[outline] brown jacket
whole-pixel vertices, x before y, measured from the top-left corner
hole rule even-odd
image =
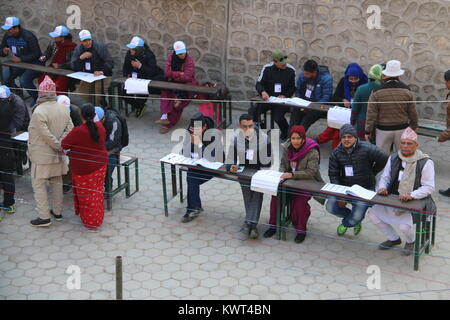
[[[320,173],[319,160],[320,162],[319,153],[316,149],[311,149],[306,155],[298,164],[297,171],[293,172],[293,180],[315,180],[323,183]],[[286,173],[287,172],[292,172],[290,163],[288,159],[288,150],[290,143],[286,144],[281,144],[281,151],[280,172]]]
[[[29,132],[28,151],[30,160],[33,164],[38,165],[58,164],[65,161],[63,156],[55,150],[60,150],[60,141],[70,132],[73,127],[72,121],[70,117],[70,113],[67,107],[56,102],[45,102],[35,107],[33,114],[32,114],[28,132]]]
[[[383,84],[374,90],[369,98],[365,130],[367,134],[375,133],[374,132],[376,128],[387,131],[404,129],[409,126],[414,130],[416,130],[418,126],[418,114],[416,108],[414,95],[406,85],[399,81],[392,80]]]
[[[439,138],[440,143],[441,142],[444,142],[448,140],[450,140],[450,102],[448,102],[447,109],[447,129],[443,132],[441,134]],[[449,100],[450,96],[450,93],[449,93],[446,98],[446,100]]]

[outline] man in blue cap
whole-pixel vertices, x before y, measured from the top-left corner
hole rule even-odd
[[[12,62],[23,62],[37,64],[43,64],[38,60],[42,54],[39,45],[38,40],[33,33],[21,27],[20,20],[16,17],[7,17],[4,24],[1,28],[6,31],[0,46],[0,56],[5,57],[9,55]],[[32,105],[35,104],[38,94],[32,81],[40,74],[35,71],[16,68],[4,68],[3,73],[3,80],[5,84],[12,88],[15,87],[14,80],[18,77],[20,77],[20,85],[27,90],[28,94],[33,98]]]

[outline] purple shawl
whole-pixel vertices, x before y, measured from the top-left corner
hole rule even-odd
[[[315,148],[318,150],[319,154],[319,159],[320,157],[320,148],[318,144],[313,140],[309,138],[306,138],[306,140],[302,147],[297,152],[292,146],[291,144],[289,148],[288,149],[288,158],[289,162],[297,162],[297,165],[308,153],[310,151]]]

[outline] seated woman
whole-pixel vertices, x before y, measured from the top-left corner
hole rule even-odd
[[[174,42],[174,52],[172,52],[168,55],[165,66],[165,76],[168,81],[178,83],[191,84],[196,85],[198,83],[195,77],[195,64],[194,60],[187,52],[185,44],[181,41]],[[155,122],[164,125],[159,132],[163,134],[167,133],[171,127],[175,126],[181,117],[183,110],[190,102],[193,95],[190,93],[178,91],[161,90],[161,102],[160,106],[162,117]]]
[[[129,49],[125,57],[122,69],[124,77],[164,81],[164,72],[157,64],[155,56],[143,39],[139,37],[135,36],[127,46]],[[142,117],[146,109],[146,101],[149,95],[128,95],[124,89],[122,95],[130,97],[125,98],[126,103],[131,105],[136,117],[138,118]],[[149,90],[149,94],[160,94],[160,90]]]
[[[76,45],[72,40],[72,36],[68,28],[62,25],[56,27],[54,31],[48,34],[53,38],[54,42],[49,44],[43,56],[38,59],[42,62],[50,61],[48,67],[57,68],[70,69],[70,60]],[[65,76],[61,76],[49,75],[56,85],[56,89],[57,95],[65,94],[68,92],[70,79]],[[42,74],[38,79],[39,84],[41,83],[47,74]]]
[[[284,172],[281,178],[284,179],[307,180],[314,180],[323,182],[320,173],[319,167],[320,159],[320,152],[319,145],[313,140],[306,137],[304,126],[293,126],[289,133],[290,140],[285,144],[281,145],[282,149],[281,154],[280,172]],[[292,222],[297,232],[295,242],[299,243],[303,242],[306,236],[307,224],[311,211],[308,202],[311,197],[306,195],[294,195],[291,201],[292,212],[291,214]],[[273,195],[270,207],[270,218],[269,223],[271,226],[264,234],[265,239],[271,237],[276,233],[277,207],[277,197]]]
[[[368,82],[368,78],[361,67],[356,63],[350,63],[347,68],[345,72],[344,76],[340,81],[335,91],[332,101],[339,105],[347,108],[351,108],[352,101],[358,87]],[[340,141],[339,133],[339,129],[328,127],[316,138],[318,143],[325,143],[332,140],[332,148],[335,149],[339,145]]]

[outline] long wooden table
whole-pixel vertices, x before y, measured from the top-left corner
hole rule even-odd
[[[281,181],[278,190],[277,227],[277,240],[286,240],[286,231],[289,224],[289,219],[290,205],[287,198],[288,195],[308,195],[326,198],[333,197],[347,202],[358,201],[362,201],[367,203],[371,206],[376,205],[380,205],[407,211],[416,216],[414,220],[416,225],[416,236],[414,254],[414,270],[418,270],[420,256],[424,253],[429,254],[435,242],[436,216],[434,213],[423,211],[424,203],[422,200],[415,200],[408,202],[401,202],[398,197],[393,195],[385,196],[376,195],[373,199],[367,200],[351,196],[323,191],[321,190],[325,183],[318,182],[310,180],[290,180]],[[232,181],[246,180],[250,186],[252,176],[258,171],[246,168],[242,173],[235,174],[227,172],[224,166],[216,170],[208,169],[199,166],[181,165],[175,165],[168,163],[160,162],[161,168],[164,208],[165,216],[168,216],[168,203],[180,193],[180,202],[183,202],[183,186],[182,169],[194,169],[217,178]],[[171,168],[172,198],[168,199],[165,168],[165,164],[169,164]],[[180,189],[177,188],[176,166],[180,167],[179,174],[179,179]]]

